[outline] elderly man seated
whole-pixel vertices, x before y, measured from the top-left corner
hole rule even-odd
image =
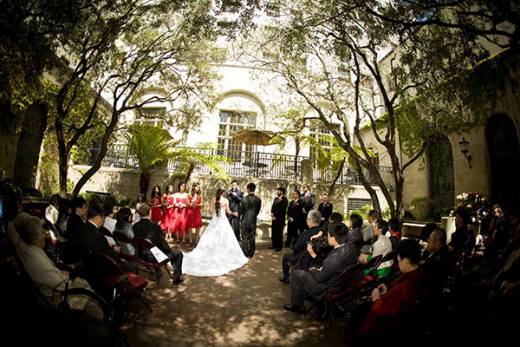
[[[22,263],[27,274],[49,301],[56,304],[60,301],[61,292],[67,288],[90,288],[88,283],[83,279],[78,277],[71,279],[69,273],[58,269],[52,261],[43,250],[45,243],[45,234],[42,228],[42,222],[36,217],[25,214],[16,219],[16,229],[13,222],[8,224],[7,234],[14,247],[16,252]],[[71,308],[80,310],[84,309],[88,302],[88,297],[68,297],[68,302]]]
[[[300,269],[307,270],[309,267],[311,259],[306,251],[308,242],[316,235],[321,235],[320,227],[321,217],[321,213],[315,209],[308,212],[306,223],[307,222],[308,229],[301,233],[298,238],[297,241],[293,247],[293,251],[284,255],[282,261],[282,265],[283,275],[280,279],[281,282],[289,283],[289,270],[290,266],[294,266],[299,262]]]
[[[322,268],[313,268],[309,271],[297,270],[293,271],[290,278],[291,290],[291,304],[285,304],[284,309],[297,313],[304,313],[304,292],[317,300],[334,282],[337,277],[343,270],[356,263],[357,259],[357,249],[352,242],[345,242],[347,235],[347,228],[341,224],[337,224],[330,228],[328,235],[328,243],[334,248],[323,262]],[[309,254],[313,258],[317,256],[313,249],[312,244],[308,243],[307,250]]]
[[[426,249],[423,255],[424,261],[422,267],[434,291],[440,291],[445,283],[449,274],[451,264],[450,253],[447,244],[447,238],[445,230],[436,226],[434,230],[430,234],[428,238]]]

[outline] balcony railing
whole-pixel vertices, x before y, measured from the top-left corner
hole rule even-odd
[[[210,156],[221,156],[229,159],[225,161],[220,161],[219,166],[231,177],[255,177],[269,179],[281,179],[286,180],[295,178],[295,164],[297,176],[301,176],[302,164],[307,160],[307,170],[312,170],[313,182],[332,182],[338,172],[332,169],[318,170],[310,161],[310,157],[300,156],[296,159],[294,155],[246,151],[188,148],[192,151]],[[138,164],[135,158],[129,153],[126,145],[113,145],[102,162],[102,167],[125,168],[138,168]],[[345,166],[339,176],[337,182],[339,184],[362,184],[355,170],[348,166]],[[185,167],[186,163],[175,159],[168,161],[167,170],[172,173]],[[88,150],[89,155],[81,160],[77,160],[76,164],[91,165],[97,149],[92,148]],[[211,167],[199,164],[195,166],[193,174],[213,174]],[[379,171],[384,175],[391,174],[391,167],[379,166]],[[373,179],[369,176],[370,183],[374,183]]]

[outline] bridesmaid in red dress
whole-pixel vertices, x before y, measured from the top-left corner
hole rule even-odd
[[[178,240],[182,240],[182,243],[186,242],[185,237],[187,229],[187,212],[189,204],[188,197],[186,190],[186,182],[181,182],[178,186],[178,192],[174,195],[175,199],[174,204],[175,204],[174,221],[174,231]]]
[[[189,206],[187,218],[187,225],[189,237],[189,243],[192,244],[192,229],[196,229],[195,244],[198,243],[199,238],[200,234],[200,229],[202,226],[202,214],[201,209],[203,201],[202,194],[199,183],[194,183],[192,186],[191,193],[189,197]]]
[[[156,223],[160,222],[162,218],[162,208],[161,189],[159,185],[157,185],[153,187],[150,201],[151,201],[151,220]]]
[[[172,233],[175,229],[175,197],[173,193],[173,185],[168,185],[167,190],[167,194],[164,195],[163,200],[165,207],[160,226],[163,231],[166,235],[166,241],[172,241]]]

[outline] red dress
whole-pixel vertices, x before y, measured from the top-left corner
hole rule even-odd
[[[173,229],[177,235],[178,238],[182,238],[187,230],[187,212],[189,204],[188,197],[187,193],[184,197],[179,194],[175,194],[175,204],[176,206],[174,210],[174,227]]]
[[[156,222],[157,224],[160,220],[161,221],[162,216],[161,203],[161,198],[159,197],[154,197],[153,199],[152,197],[152,202],[151,211],[152,209],[151,217],[152,221]]]
[[[187,228],[191,229],[192,228],[198,228],[202,227],[202,214],[201,209],[202,197],[199,193],[193,197],[190,195],[189,200],[190,206],[187,212]]]
[[[173,195],[167,195],[165,198],[166,209],[162,216],[161,223],[160,225],[162,230],[166,232],[169,230],[170,231],[174,231],[175,225],[175,213],[174,202],[175,200]]]

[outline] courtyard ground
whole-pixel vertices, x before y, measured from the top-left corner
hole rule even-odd
[[[339,322],[331,322],[320,321],[310,316],[297,315],[283,310],[283,304],[290,302],[290,287],[277,280],[280,275],[282,252],[275,252],[260,246],[252,260],[242,268],[225,276],[217,277],[199,277],[185,276],[185,282],[177,287],[171,287],[164,275],[159,285],[151,283],[145,294],[147,301],[152,303],[153,312],[141,315],[131,324],[124,328],[131,347],[202,346],[342,346],[343,325]]]

